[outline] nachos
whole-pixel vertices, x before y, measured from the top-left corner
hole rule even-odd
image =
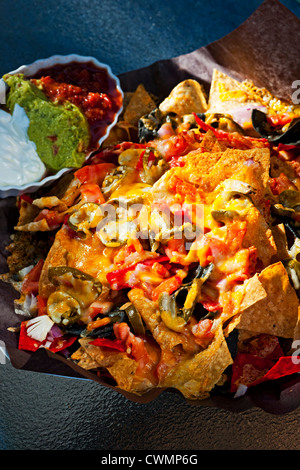
[[[247,81],[239,83],[216,69],[208,97],[201,84],[194,80],[186,80],[178,84],[161,104],[141,84],[134,93],[125,94],[123,112],[106,141],[84,166],[66,175],[49,190],[18,197],[19,217],[9,249],[7,280],[13,282],[20,295],[15,304],[16,312],[22,316],[19,333],[19,349],[34,351],[42,347],[66,356],[85,370],[89,370],[125,391],[140,395],[152,389],[173,388],[189,399],[203,399],[217,390],[235,395],[260,382],[300,371],[298,356],[293,348],[299,332],[300,245],[299,238],[300,176],[299,163],[300,154],[299,109],[272,96],[267,90],[259,89]]]

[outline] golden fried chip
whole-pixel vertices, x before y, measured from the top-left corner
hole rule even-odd
[[[209,129],[204,135],[199,147],[205,152],[218,152],[225,151],[227,147],[226,146],[223,142],[219,141],[215,135],[212,130]]]
[[[139,119],[143,116],[151,112],[156,106],[155,102],[150,95],[146,90],[143,84],[139,84],[135,91],[132,95],[125,109],[123,117],[124,121],[130,124],[137,125]]]
[[[277,247],[271,230],[261,213],[255,206],[251,206],[248,211],[246,218],[247,224],[247,228],[245,236],[243,242],[243,247],[248,248],[254,246],[257,250],[257,258],[261,268],[266,267],[270,264],[273,258],[277,253]]]
[[[106,368],[117,384],[121,389],[131,393],[140,394],[145,392],[154,387],[153,384],[145,377],[137,375],[136,373],[138,366],[137,362],[133,358],[128,357],[126,353],[98,346],[91,344],[92,339],[84,338],[79,341],[79,342],[86,353],[97,366],[99,368]]]
[[[232,358],[222,331],[222,326],[220,322],[217,329],[215,336],[212,342],[207,348],[191,357],[184,359],[172,368],[160,383],[160,387],[172,387],[178,389],[188,399],[204,399],[208,397],[209,393],[220,380],[227,367],[232,364]]]
[[[50,249],[46,259],[43,265],[39,281],[39,295],[44,298],[46,298],[53,292],[54,288],[53,284],[49,280],[48,276],[48,272],[50,267],[61,266],[67,265],[67,257],[68,251],[66,247],[64,246],[60,235],[62,232],[60,231],[56,236],[54,241]]]
[[[289,258],[288,245],[287,237],[285,228],[284,224],[279,224],[271,227],[271,229],[273,237],[276,247],[276,253],[272,259],[273,263],[277,262],[278,261],[284,260]]]
[[[86,370],[96,369],[99,367],[98,363],[89,356],[86,351],[84,347],[81,346],[79,349],[72,354],[71,359],[76,362],[79,366]]]
[[[223,152],[208,153],[208,152],[194,151],[188,154],[185,166],[181,170],[182,178],[198,186],[205,192],[212,192],[223,181],[241,173],[246,175],[245,164],[247,170],[253,174],[252,182],[255,188],[262,192],[261,188],[267,186],[269,175],[270,157],[270,153],[269,149],[263,148],[256,148],[247,150],[227,149]]]
[[[251,331],[255,333],[264,333],[274,335],[285,338],[293,338],[295,328],[298,318],[298,313],[299,301],[295,291],[290,283],[288,275],[282,263],[278,262],[264,269],[259,275],[255,276],[249,280],[241,310],[240,321],[237,328]],[[262,288],[265,290],[267,296],[257,299],[257,291]]]
[[[241,83],[218,69],[214,69],[212,79],[209,95],[208,106],[208,113],[218,113],[229,114],[233,109],[241,107],[241,104],[245,103],[254,102],[261,106],[261,101],[250,99],[246,91],[242,89]]]
[[[206,111],[207,107],[206,95],[201,84],[195,80],[191,79],[187,79],[179,83],[178,85],[174,87],[169,95],[159,106],[160,111],[164,114],[174,113],[178,116],[182,116],[194,113],[203,113]]]

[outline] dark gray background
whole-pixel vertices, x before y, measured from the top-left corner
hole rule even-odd
[[[167,392],[148,405],[132,403],[117,393],[87,380],[73,379],[14,369],[10,363],[0,364],[0,450],[174,450],[300,450],[299,425],[300,409],[281,415],[269,414],[259,408],[252,408],[236,413],[217,408],[189,406],[179,395]],[[15,1],[0,0],[0,75],[24,64],[55,54],[75,53],[96,56],[101,62],[109,63],[115,73],[119,74],[149,65],[158,60],[165,59],[190,52],[228,34],[249,16],[262,2],[254,0],[240,1],[150,0],[146,2],[113,0],[81,0]],[[284,0],[283,4],[300,18],[300,3],[296,0]]]

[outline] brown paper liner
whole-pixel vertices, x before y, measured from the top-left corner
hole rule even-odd
[[[223,38],[190,53],[166,60],[159,61],[147,67],[119,75],[122,91],[134,91],[138,84],[143,83],[146,89],[162,100],[178,82],[187,78],[193,78],[200,81],[208,92],[213,70],[216,68],[239,80],[250,78],[258,87],[265,87],[279,98],[291,100],[293,91],[292,83],[299,78],[299,53],[297,45],[300,41],[300,20],[277,0],[265,0],[251,16],[235,30]],[[8,327],[19,326],[21,318],[14,313],[13,300],[19,296],[11,286],[0,281],[0,340],[4,342],[12,364],[15,368],[75,378],[83,378],[95,381],[120,393],[132,401],[146,404],[151,402],[161,394],[164,390],[154,390],[140,397],[115,388],[93,373],[82,369],[68,359],[41,349],[34,353],[18,350],[18,335],[8,331]],[[291,376],[258,386],[239,399],[221,395],[213,395],[205,400],[188,402],[192,405],[212,406],[238,412],[251,407],[258,407],[272,414],[284,414],[297,408],[300,404],[300,376]],[[0,273],[7,272],[6,258],[8,254],[5,248],[8,244],[17,218],[16,202],[14,198],[0,200]]]

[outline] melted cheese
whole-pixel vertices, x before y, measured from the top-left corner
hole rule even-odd
[[[116,248],[107,248],[100,240],[96,234],[85,239],[78,239],[69,237],[67,232],[63,228],[58,234],[62,248],[66,250],[67,254],[67,265],[78,269],[95,277],[104,285],[108,285],[106,278],[106,273],[112,268],[114,261],[114,257],[119,250]]]

